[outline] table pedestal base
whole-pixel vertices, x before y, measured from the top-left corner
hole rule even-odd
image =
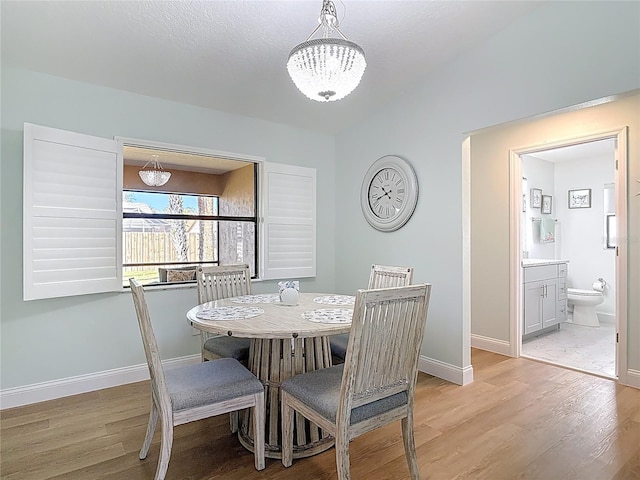
[[[294,439],[294,443],[293,458],[296,459],[304,458],[318,454],[333,447],[335,443],[334,438],[329,436],[327,436],[314,443],[308,443],[302,446],[295,445],[295,436]],[[265,457],[273,459],[281,460],[281,446],[267,443],[265,446]],[[252,452],[254,451],[253,439],[251,436],[244,434],[241,430],[238,433],[238,438],[241,444],[248,450]]]
[[[332,366],[329,336],[299,339],[252,339],[249,361],[249,368],[263,383],[265,390],[266,422],[265,429],[265,455],[269,458],[281,459],[281,430],[280,385],[284,380],[298,374]],[[293,458],[302,458],[317,454],[334,446],[334,439],[316,425],[295,411],[294,422],[294,443]],[[251,415],[246,411],[241,415],[242,420],[238,434],[239,440],[245,448],[253,451],[253,432]]]

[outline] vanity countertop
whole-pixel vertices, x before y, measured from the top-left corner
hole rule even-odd
[[[565,260],[543,259],[522,259],[522,267],[526,267],[544,265],[554,265],[564,263],[569,263]]]

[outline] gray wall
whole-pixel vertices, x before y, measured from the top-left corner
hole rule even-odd
[[[23,122],[29,122],[109,138],[120,136],[199,147],[263,157],[268,161],[317,168],[318,190],[334,191],[334,139],[329,136],[254,119],[236,116],[21,70],[2,68],[1,191],[1,227],[2,289],[0,293],[1,331],[1,388],[3,389],[141,364],[145,361],[130,293],[92,295],[27,302],[22,302],[22,232]],[[174,358],[199,353],[199,337],[192,336],[185,317],[186,311],[196,303],[196,288],[148,292],[148,300],[163,358]],[[334,291],[334,241],[332,236],[319,234],[317,242],[317,278],[301,280],[301,288],[310,291]],[[318,232],[332,231],[334,222],[334,199],[326,196],[317,212]],[[254,285],[256,293],[278,290],[274,281]]]
[[[463,167],[461,160],[461,146],[465,133],[638,88],[640,84],[640,5],[636,2],[550,2],[426,79],[391,104],[382,107],[379,114],[339,134],[336,141],[337,178],[336,219],[337,242],[342,246],[336,256],[338,290],[350,291],[366,284],[365,272],[370,263],[408,264],[414,266],[416,282],[433,282],[433,287],[422,355],[462,368],[469,365],[469,318],[465,311],[464,255],[469,254],[464,245]],[[376,159],[389,153],[403,156],[412,163],[419,177],[420,196],[414,216],[401,230],[391,233],[377,233],[364,220],[359,205],[360,183],[368,167]],[[483,290],[480,282],[499,277],[490,302],[503,322],[509,304],[507,251],[495,251],[496,236],[501,247],[508,246],[509,197],[508,186],[508,159],[505,155],[483,166],[483,197],[471,204],[472,213],[485,220],[495,234],[478,237],[473,256],[484,259],[482,271],[485,277],[470,284],[471,291]],[[488,327],[486,335],[498,337],[505,332],[503,324],[497,328]],[[482,317],[486,312],[472,305],[471,316]],[[636,355],[635,369],[640,366]]]

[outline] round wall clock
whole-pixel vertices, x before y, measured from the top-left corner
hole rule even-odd
[[[407,222],[415,210],[418,197],[418,183],[416,175],[410,164],[405,160],[397,156],[390,155],[382,157],[375,161],[368,170],[364,177],[361,190],[361,205],[365,219],[370,225],[379,230],[387,232],[397,230]]]

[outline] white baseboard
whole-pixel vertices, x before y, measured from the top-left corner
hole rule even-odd
[[[149,379],[149,374],[147,364],[137,365],[56,380],[7,389],[0,391],[0,409],[10,408],[103,389]],[[200,354],[187,356],[163,361],[163,366],[167,369],[200,362],[201,358]]]
[[[606,323],[615,324],[616,320],[616,316],[613,314],[599,312],[595,312],[597,313],[598,320],[602,323]]]
[[[0,409],[6,409],[79,394],[145,380],[149,378],[148,369],[146,363],[137,365],[45,382],[7,389],[0,391]],[[465,385],[473,382],[473,367],[469,366],[462,368],[427,357],[421,356],[419,362],[420,371],[446,380],[459,385]],[[200,362],[201,358],[199,354],[187,356],[163,361],[163,366],[168,369]],[[638,380],[640,385],[640,372],[638,372]]]
[[[640,389],[640,370],[636,370],[628,369],[627,372],[627,385],[636,388]]]
[[[496,339],[479,335],[471,334],[471,347],[480,349],[507,356],[511,356],[511,346],[509,342]]]
[[[459,367],[430,358],[424,356],[420,356],[418,367],[419,371],[435,376],[459,385],[466,385],[473,382],[473,367],[470,365],[466,367]]]
[[[64,397],[145,380],[149,378],[147,364],[140,364],[96,373],[83,375],[7,389],[0,391],[0,409],[6,409]],[[466,385],[473,382],[473,366],[469,366],[462,368],[427,357],[421,356],[419,360],[419,371],[438,377],[459,385]],[[163,366],[168,369],[200,362],[200,354],[187,356],[163,361]],[[640,388],[640,370],[629,370],[627,372],[627,382],[630,387]],[[472,346],[498,353],[504,352],[474,344],[472,335]],[[507,342],[492,341],[488,343],[489,347],[502,344]]]

